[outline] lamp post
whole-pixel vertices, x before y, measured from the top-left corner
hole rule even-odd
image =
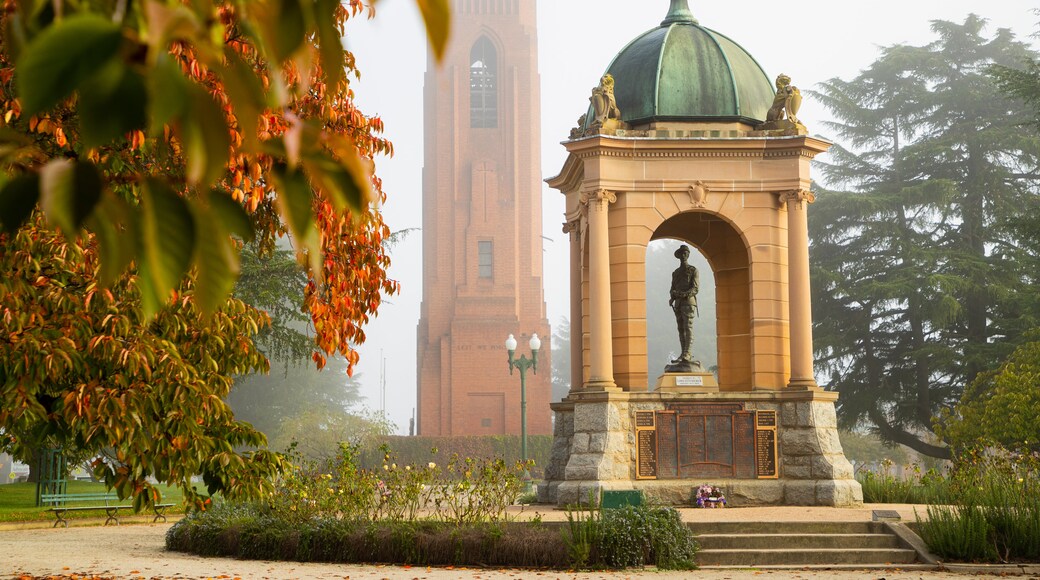
[[[527,453],[526,403],[526,372],[528,368],[537,374],[537,355],[542,343],[535,332],[528,343],[531,350],[531,358],[527,359],[523,353],[518,360],[514,358],[517,342],[513,335],[509,335],[505,343],[508,353],[508,359],[511,376],[514,368],[519,368],[521,388],[521,449],[522,461],[526,464],[528,458]]]

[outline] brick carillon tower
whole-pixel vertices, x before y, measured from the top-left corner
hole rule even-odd
[[[542,287],[542,244],[540,146],[540,98],[537,59],[535,0],[454,0],[451,47],[439,67],[431,61],[425,77],[425,157],[423,181],[423,299],[418,330],[418,434],[424,435],[520,434],[520,378],[509,373],[504,340],[513,333],[520,345],[515,355],[529,354],[528,342],[533,331],[542,339],[537,374],[527,372],[527,421],[529,434],[551,434],[550,387],[550,336]]]

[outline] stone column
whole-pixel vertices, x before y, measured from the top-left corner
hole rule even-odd
[[[570,334],[571,346],[570,353],[571,375],[571,392],[581,389],[583,385],[583,337],[582,314],[582,294],[581,290],[582,274],[581,231],[580,220],[564,223],[564,233],[569,233],[570,245]]]
[[[790,311],[790,349],[791,377],[787,388],[810,388],[817,387],[813,370],[812,324],[808,244],[807,215],[807,206],[815,201],[815,195],[809,190],[797,190],[781,193],[780,202],[786,204],[788,216],[789,307]]]
[[[587,204],[590,283],[589,291],[590,313],[590,376],[585,388],[591,390],[613,390],[617,388],[613,376],[612,351],[612,331],[608,223],[609,204],[616,202],[616,194],[606,190],[600,190],[593,193],[582,193],[581,198],[582,204]]]

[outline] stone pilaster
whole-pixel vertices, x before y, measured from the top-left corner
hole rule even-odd
[[[573,407],[566,404],[554,404],[553,408],[554,414],[554,425],[553,442],[549,464],[546,467],[544,474],[544,482],[538,487],[538,502],[543,503],[557,503],[558,493],[558,488],[564,479],[565,470],[570,456],[571,443],[574,430],[574,418]]]
[[[814,401],[785,402],[781,406],[780,450],[782,475],[785,481],[784,490],[784,505],[823,505],[840,507],[863,504],[861,485],[854,478],[853,468],[845,457],[839,439],[834,404],[829,401]]]
[[[630,437],[629,402],[599,397],[593,400],[575,401],[573,417],[573,434],[571,438],[570,453],[564,472],[564,482],[558,487],[557,502],[562,505],[587,502],[589,492],[597,492],[603,489],[630,488],[633,470],[632,454],[633,449]]]

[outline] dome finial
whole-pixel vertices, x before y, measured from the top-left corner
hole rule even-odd
[[[688,23],[697,24],[698,22],[693,16],[688,4],[688,0],[671,0],[671,5],[668,14],[661,24],[668,25],[675,23]]]

